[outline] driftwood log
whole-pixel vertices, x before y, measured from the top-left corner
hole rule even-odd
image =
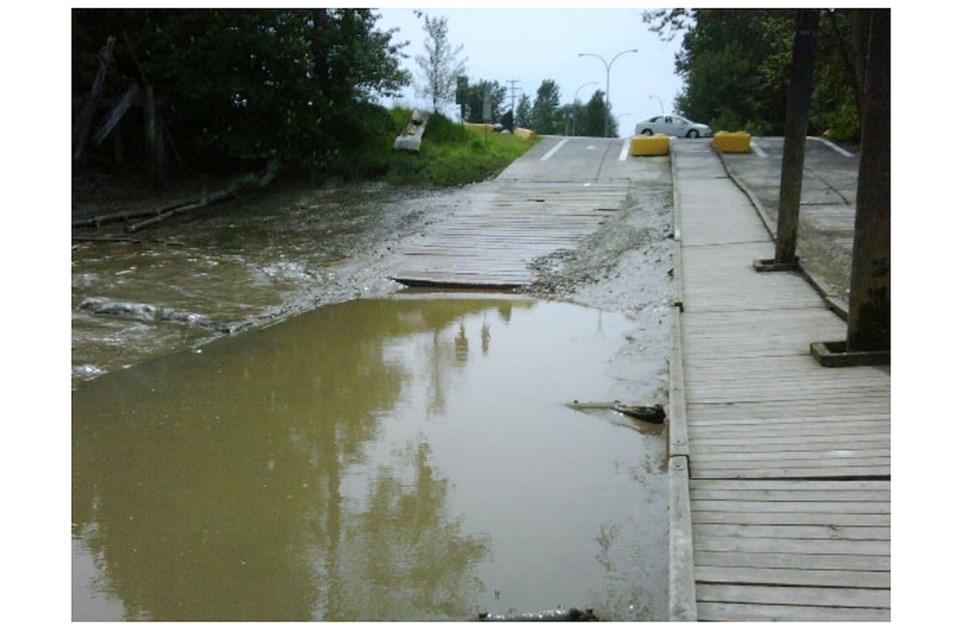
[[[651,406],[630,405],[622,403],[618,401],[606,402],[582,402],[575,400],[573,402],[566,405],[572,409],[581,411],[598,410],[610,410],[653,424],[660,424],[664,423],[666,418],[665,411],[662,405],[658,404]]]
[[[559,609],[540,612],[504,615],[481,613],[477,616],[476,621],[487,622],[560,622],[573,621],[590,622],[599,620],[591,609],[582,610],[575,608],[566,609],[558,608]]]
[[[155,238],[147,239],[143,239],[128,237],[105,237],[83,236],[73,236],[71,240],[75,243],[127,243],[131,244],[154,243],[172,246],[184,246],[183,242],[172,240]]]
[[[156,224],[169,218],[224,202],[236,197],[238,192],[235,188],[229,187],[225,189],[204,197],[191,203],[176,206],[142,221],[131,223],[126,227],[126,231],[131,233]],[[279,161],[273,160],[262,175],[257,180],[256,188],[265,188],[275,177],[279,168]]]
[[[147,210],[126,211],[110,214],[98,215],[76,220],[72,222],[72,227],[76,228],[81,227],[92,227],[97,228],[104,224],[123,222],[138,218],[159,215],[181,207],[186,206],[194,202],[190,200],[181,200],[159,208]]]

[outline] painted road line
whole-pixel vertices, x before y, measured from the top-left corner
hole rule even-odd
[[[624,140],[621,151],[619,157],[619,161],[625,161],[627,158],[630,146],[631,139],[629,138]]]
[[[848,158],[854,158],[856,155],[846,150],[832,142],[824,138],[820,137],[807,137],[820,142],[824,144],[838,153]]]
[[[540,161],[544,162],[548,160],[565,144],[571,139],[569,138],[565,138],[559,142],[549,151],[545,155],[540,158]]]
[[[750,146],[757,155],[759,157],[765,159],[769,156],[755,141],[751,140]]]

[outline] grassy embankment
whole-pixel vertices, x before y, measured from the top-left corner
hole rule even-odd
[[[395,108],[389,111],[393,122],[385,132],[370,136],[357,147],[344,155],[338,170],[350,179],[382,179],[394,184],[429,186],[457,186],[486,180],[494,177],[537,142],[538,138],[524,139],[515,135],[474,129],[452,121],[441,115],[431,115],[425,131],[420,153],[393,150],[393,142],[410,120],[411,110]]]

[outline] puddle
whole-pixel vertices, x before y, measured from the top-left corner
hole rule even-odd
[[[624,369],[636,323],[624,315],[516,296],[405,294],[327,306],[265,328],[99,377],[73,391],[73,616],[75,620],[462,620],[567,607],[592,608],[604,620],[666,620],[667,542],[665,448],[661,426],[633,426],[614,412],[579,413],[563,405],[571,401],[628,400],[640,377]]]

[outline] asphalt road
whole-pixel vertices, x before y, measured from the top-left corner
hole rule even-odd
[[[637,159],[629,155],[629,139],[582,137],[544,136],[538,144],[516,161],[501,174],[499,179],[516,179],[565,182],[580,181],[586,182],[608,179],[628,179],[642,183],[648,180],[653,183],[659,170],[638,168]]]
[[[850,263],[852,254],[859,156],[855,149],[838,145],[821,138],[809,137],[805,147],[804,175],[802,184],[800,218],[797,253],[805,267],[820,278],[838,296],[846,300],[849,294]],[[752,140],[752,151],[748,154],[725,154],[724,159],[733,175],[754,194],[775,227],[779,203],[779,190],[784,139],[780,137],[759,137]]]
[[[808,271],[819,277],[832,293],[845,300],[848,296],[854,225],[859,156],[855,148],[845,147],[819,137],[809,137],[805,147],[805,164],[801,198],[801,212],[797,252]],[[629,139],[613,139],[555,136],[545,136],[542,142],[504,171],[499,178],[546,182],[592,182],[621,179],[632,181],[633,186],[656,188],[670,185],[662,169],[648,168],[651,163],[662,158],[637,158],[629,155]],[[774,227],[777,221],[780,177],[784,139],[780,137],[755,137],[752,141],[752,151],[747,154],[725,154],[724,159],[730,171],[753,194]],[[673,143],[711,143],[709,139],[672,139]]]

